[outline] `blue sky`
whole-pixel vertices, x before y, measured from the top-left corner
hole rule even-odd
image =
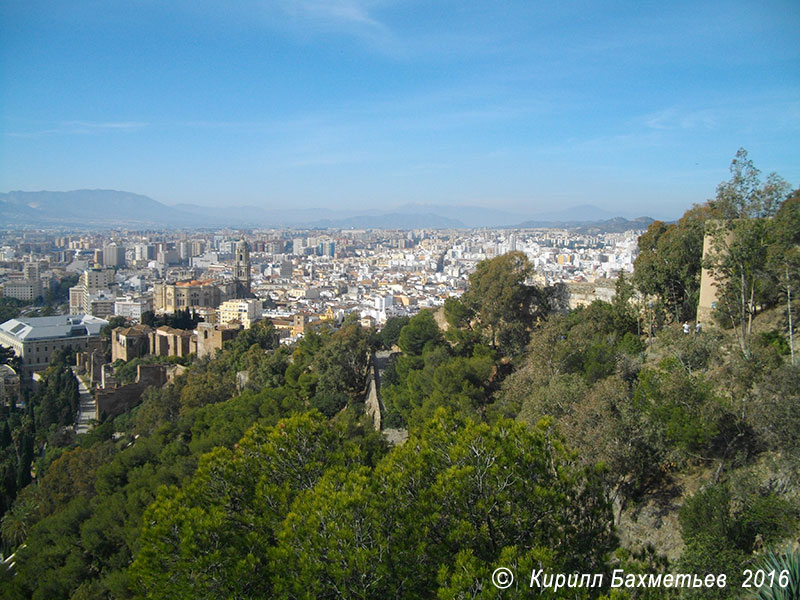
[[[211,2],[200,0],[89,0],[71,1],[0,1],[0,191],[111,188],[143,193],[163,202],[229,206],[247,204],[274,207],[388,208],[405,203],[483,205],[534,214],[589,203],[623,214],[677,217],[692,204],[712,197],[738,148],[745,147],[762,172],[776,171],[796,187],[800,181],[800,2],[615,2],[312,0]]]

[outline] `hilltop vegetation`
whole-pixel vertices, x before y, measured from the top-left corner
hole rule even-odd
[[[566,313],[560,305],[558,290],[530,286],[531,267],[522,253],[510,253],[479,265],[464,296],[446,301],[444,332],[431,311],[388,323],[379,334],[348,318],[339,329],[314,329],[293,347],[279,346],[271,326],[261,324],[243,333],[214,358],[195,360],[173,385],[149,390],[139,408],[99,427],[37,470],[36,480],[21,491],[1,524],[5,549],[16,551],[16,573],[0,573],[2,598],[497,598],[490,576],[501,565],[519,574],[513,593],[524,596],[532,568],[554,573],[667,572],[727,573],[729,588],[682,590],[570,590],[570,598],[736,597],[743,570],[800,535],[800,370],[794,363],[790,316],[796,314],[800,197],[770,176],[764,185],[742,154],[715,201],[692,209],[676,224],[653,223],[643,237],[634,277],[618,279],[616,298]],[[382,380],[387,425],[408,427],[407,443],[391,449],[363,413],[370,350],[399,346]],[[714,230],[715,247],[705,266],[724,276],[718,326],[705,322],[701,333],[683,334],[678,324],[694,318],[701,268],[703,235]],[[664,498],[662,520],[673,523],[677,544],[663,543],[664,535],[635,540],[630,525],[635,515]],[[248,371],[247,385],[236,387],[238,371]]]

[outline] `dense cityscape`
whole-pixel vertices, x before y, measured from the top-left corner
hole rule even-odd
[[[322,0],[11,2],[0,9],[0,600],[754,600],[800,600],[800,155],[800,1],[668,2]]]
[[[581,234],[563,230],[425,230],[407,231],[355,230],[319,231],[309,230],[221,231],[193,235],[183,232],[116,232],[73,234],[34,232],[6,232],[0,241],[2,298],[12,299],[21,316],[86,315],[103,319],[117,316],[139,324],[143,313],[165,314],[187,309],[207,324],[225,326],[233,320],[245,328],[263,318],[271,320],[287,343],[298,340],[306,323],[323,320],[340,323],[347,314],[356,313],[364,326],[381,326],[392,316],[412,316],[421,309],[441,307],[447,298],[461,296],[477,263],[513,251],[522,251],[535,267],[535,283],[543,285],[565,284],[571,292],[571,307],[598,299],[610,300],[617,274],[633,270],[638,232]],[[43,349],[36,359],[25,358],[22,365],[28,371],[47,367],[49,357]],[[67,298],[54,299],[53,291],[78,277]]]
[[[798,555],[790,544],[800,519],[797,493],[799,376],[795,348],[800,231],[800,193],[774,174],[764,184],[742,149],[714,200],[692,207],[676,222],[652,221],[645,231],[605,232],[594,229],[300,229],[84,232],[8,230],[1,235],[0,404],[0,588],[9,598],[107,598],[240,597],[320,597],[342,588],[344,597],[462,597],[469,590],[503,591],[520,575],[517,589],[557,594],[561,588],[583,588],[585,598],[605,599],[617,587],[630,599],[644,585],[659,597],[726,598],[751,585],[793,599],[799,582],[790,574]]]

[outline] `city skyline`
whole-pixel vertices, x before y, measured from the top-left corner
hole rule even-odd
[[[111,188],[144,194],[166,204],[355,210],[412,203],[485,206],[536,214],[588,203],[619,214],[677,218],[688,207],[712,197],[738,148],[745,147],[762,172],[776,171],[795,187],[800,181],[800,163],[794,142],[800,126],[800,49],[794,36],[800,21],[800,7],[791,2],[729,3],[723,11],[710,3],[678,3],[660,7],[618,2],[601,10],[588,3],[543,8],[520,3],[444,3],[299,0],[295,2],[243,2],[219,8],[209,3],[50,3],[46,8],[6,2],[1,9],[6,31],[0,44],[3,60],[0,191]]]

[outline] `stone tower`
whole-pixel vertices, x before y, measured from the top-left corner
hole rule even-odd
[[[249,246],[245,240],[241,240],[237,243],[236,250],[235,269],[234,276],[237,282],[237,295],[240,297],[247,297],[251,296],[251,268],[249,252]]]
[[[703,267],[701,272],[700,291],[697,313],[697,319],[703,322],[711,322],[713,319],[713,314],[719,300],[718,288],[721,284],[708,268]],[[709,254],[715,251],[712,235],[709,230],[722,227],[723,223],[711,219],[706,222],[706,231],[704,237],[702,258],[704,263]],[[733,241],[733,233],[729,231],[725,234],[724,243],[721,248],[715,250],[726,252]]]

